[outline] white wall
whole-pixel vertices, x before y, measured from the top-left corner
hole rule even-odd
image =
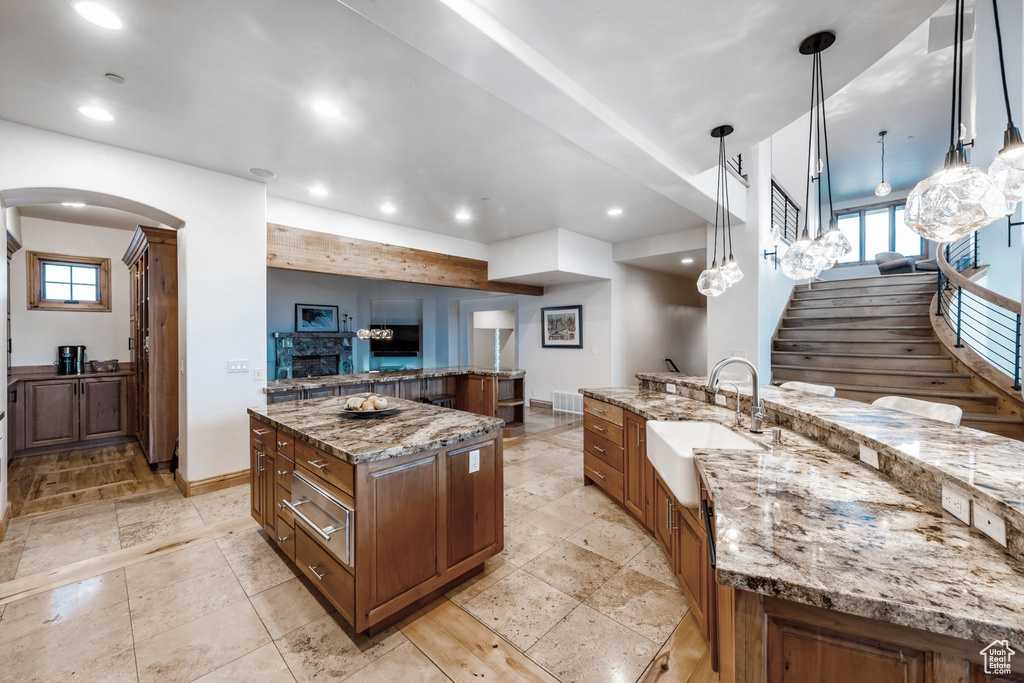
[[[6,437],[8,433],[8,412],[11,408],[5,405],[4,416],[0,423],[0,517],[5,515],[8,503],[8,441]],[[20,217],[13,209],[0,209],[0,227],[20,241],[21,236]],[[9,294],[7,284],[7,259],[3,257],[0,261],[0,302],[1,310],[5,310]],[[7,353],[0,353],[0,376],[7,377]],[[6,319],[1,327],[6,329]]]
[[[56,347],[60,345],[86,345],[89,360],[131,360],[128,345],[130,308],[129,287],[129,272],[122,259],[134,233],[125,230],[52,221],[25,217],[22,221],[22,249],[15,253],[11,262],[11,293],[12,364],[16,366],[52,364],[56,357]],[[27,251],[110,259],[110,282],[111,312],[29,310],[26,269]]]
[[[260,359],[265,356],[266,310],[266,217],[265,186],[257,183],[146,155],[0,120],[0,190],[19,188],[65,188],[98,192],[132,200],[176,216],[185,222],[179,241],[179,299],[180,355],[185,364],[179,387],[181,462],[181,475],[190,482],[248,468],[247,422],[246,407],[263,403],[262,381],[254,381],[252,374],[227,374],[227,359]]]

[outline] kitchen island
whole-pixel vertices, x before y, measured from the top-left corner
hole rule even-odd
[[[1005,641],[1018,653],[1024,643],[1024,567],[1012,542],[1005,549],[947,513],[921,493],[934,474],[904,463],[882,450],[883,442],[869,441],[882,455],[882,472],[850,456],[858,450],[847,442],[854,437],[850,421],[876,436],[901,431],[904,450],[913,440],[947,440],[947,462],[958,459],[957,445],[976,436],[972,432],[837,399],[824,399],[766,387],[761,388],[771,421],[782,423],[782,444],[771,444],[771,423],[760,436],[748,432],[749,411],[737,428],[733,410],[711,404],[699,378],[645,378],[648,388],[582,389],[585,399],[584,480],[601,488],[650,529],[663,549],[717,659],[722,681],[954,681],[1022,680],[986,676],[982,652],[992,642]],[[647,420],[715,422],[752,441],[749,450],[694,449],[702,502],[696,509],[680,504],[647,457]],[[977,477],[984,481],[993,473],[980,471],[985,460],[979,449]],[[996,449],[1009,447],[996,438],[985,443]],[[991,501],[991,492],[978,492],[973,499]],[[1013,661],[1013,672],[1022,673],[1024,661]],[[740,396],[741,408],[749,408],[749,397]],[[834,423],[824,415],[847,416]],[[667,381],[676,391],[664,391]]]
[[[483,562],[503,549],[502,420],[402,399],[390,399],[399,409],[397,414],[355,420],[341,416],[347,397],[329,397],[249,408],[252,516],[262,525],[273,543],[314,583],[357,631],[379,631],[483,569]]]

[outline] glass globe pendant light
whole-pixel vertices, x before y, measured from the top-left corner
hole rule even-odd
[[[884,180],[885,137],[887,135],[887,131],[879,131],[879,142],[881,145],[881,180],[875,189],[875,195],[881,197],[887,196],[891,192],[892,188],[890,184]]]
[[[920,236],[936,242],[951,242],[966,236],[1007,215],[1007,198],[984,171],[968,166],[963,143],[963,106],[964,0],[956,0],[952,95],[951,99],[950,144],[942,170],[918,183],[908,197],[904,216],[907,227]]]
[[[733,126],[723,125],[715,128],[711,131],[711,137],[719,139],[719,155],[716,200],[716,212],[714,242],[714,254],[711,268],[702,272],[697,281],[698,291],[705,296],[712,297],[720,295],[729,287],[742,279],[743,274],[732,253],[731,217],[729,204],[726,148],[724,138],[733,132]],[[720,223],[722,228],[722,239],[723,255],[722,266],[718,265],[717,253],[719,229]],[[726,249],[729,255],[725,257]]]
[[[1004,134],[1004,145],[991,164],[988,173],[992,182],[1004,195],[1010,204],[1024,200],[1024,144],[1019,130],[1013,122],[1008,91],[1003,52],[997,0],[992,0],[1000,67],[1000,72],[1007,118],[1007,128]],[[1008,206],[1008,213],[1013,213]]]

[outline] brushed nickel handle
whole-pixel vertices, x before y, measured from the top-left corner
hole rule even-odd
[[[270,431],[269,429],[257,430],[259,429],[255,429],[251,430],[258,436],[262,436],[266,434]]]
[[[288,471],[283,471],[279,470],[277,471],[277,475],[279,478],[283,477],[288,474]]]
[[[278,536],[277,539],[280,545],[287,541],[288,537],[286,536],[282,537]]]
[[[597,425],[593,425],[593,428],[599,431],[603,432],[607,431],[605,429]]]
[[[670,517],[669,515],[669,531],[675,531],[679,529],[678,525],[672,524],[672,517],[675,510],[674,504],[673,506],[669,500]]]
[[[327,572],[322,573],[318,573],[316,570],[319,565],[311,566],[307,565],[311,572],[315,575],[317,579],[321,581],[327,574]]]
[[[257,449],[256,453],[257,457],[256,468],[256,473],[258,474],[264,472],[265,468],[261,464],[262,460],[265,454]]]
[[[598,412],[603,413],[607,412],[605,410],[598,408],[595,407],[595,410]]]
[[[285,447],[289,444],[288,443],[287,441],[283,442],[282,441],[278,441],[276,446],[280,449]]]
[[[602,453],[606,453],[605,449],[602,449],[602,448],[595,445],[596,446],[593,446],[594,449]]]
[[[306,524],[312,530],[326,542],[329,543],[331,540],[331,535],[311,521],[307,516],[297,509],[297,507],[308,502],[308,498],[295,502],[283,501],[283,504],[291,510],[293,514]],[[335,530],[332,527],[332,532]]]
[[[605,475],[604,475],[600,472],[595,470],[594,473],[603,480],[606,479]]]
[[[671,501],[667,498],[665,499],[666,505],[666,528],[669,532],[672,530],[671,519]]]
[[[284,506],[283,502],[279,502],[277,506],[277,507],[279,511],[283,511],[284,507]]]
[[[325,469],[329,463],[323,462],[319,460],[313,461],[307,461],[309,465],[321,470]]]

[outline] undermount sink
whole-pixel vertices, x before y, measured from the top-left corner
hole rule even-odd
[[[746,438],[717,423],[692,421],[648,421],[646,425],[647,433],[647,456],[680,505],[696,509],[701,505],[697,471],[693,458],[693,449],[760,450],[758,445]]]

